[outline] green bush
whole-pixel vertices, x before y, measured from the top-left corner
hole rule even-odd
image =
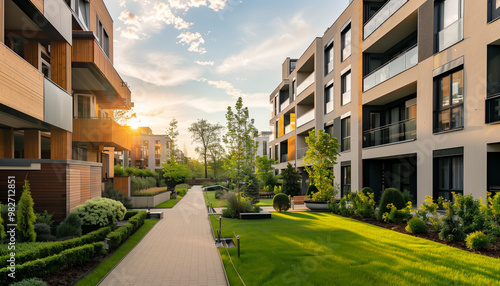
[[[177,195],[181,197],[184,197],[188,191],[188,189],[184,188],[178,188],[177,190],[176,188]]]
[[[52,218],[54,214],[55,213],[49,214],[47,210],[43,210],[45,211],[42,213],[35,213],[36,217],[36,223],[43,223],[48,225],[51,226],[54,221],[53,222]]]
[[[347,200],[348,202],[347,196],[345,196],[341,198],[339,204],[339,214],[346,216],[347,215],[352,215],[354,210],[347,205]]]
[[[0,244],[3,243],[4,237],[5,239],[6,234],[4,226],[4,221],[1,215],[0,216]],[[1,209],[1,205],[0,203],[0,207]]]
[[[47,285],[44,281],[39,278],[28,278],[30,279],[25,279],[21,281],[9,284],[9,286],[47,286]]]
[[[131,210],[127,211],[123,219],[124,220],[128,220],[132,217],[138,214],[140,212],[138,211],[129,211]]]
[[[55,237],[52,237],[51,232],[50,226],[44,223],[36,223],[34,226],[35,231],[36,235],[36,241],[51,241],[55,240]]]
[[[114,166],[114,175],[118,177],[127,176],[127,175],[125,171],[121,165],[118,164]]]
[[[126,208],[125,208],[122,203],[110,199],[97,197],[90,200],[88,200],[83,204],[76,207],[73,212],[79,215],[83,222],[83,225],[106,226],[116,223],[118,221],[122,220],[126,212]]]
[[[443,200],[442,196],[438,198],[437,202],[434,202],[434,200],[432,196],[426,196],[426,198],[416,213],[416,215],[426,222],[430,222],[434,231],[440,231],[440,226],[439,221],[437,217],[437,211],[439,207],[439,204],[442,204]],[[428,214],[432,214],[429,217]]]
[[[388,209],[390,210],[382,215],[382,220],[385,222],[392,222],[397,223],[402,222],[406,222],[412,218],[411,211],[412,213],[412,205],[411,201],[409,201],[406,207],[401,209],[397,209],[392,203],[388,205]]]
[[[463,231],[461,220],[460,218],[456,216],[456,210],[451,202],[447,202],[442,204],[446,210],[446,215],[441,218],[440,226],[441,230],[439,233],[439,237],[441,240],[452,241],[462,241],[467,237]]]
[[[480,250],[485,249],[489,246],[490,242],[489,238],[482,232],[481,231],[477,231],[467,235],[466,239],[465,239],[467,247],[470,249],[476,250]]]
[[[215,199],[221,200],[222,199],[223,199],[226,193],[226,191],[222,190],[216,190],[215,193]]]
[[[319,191],[315,185],[311,184],[308,187],[307,191],[306,196],[309,197],[318,192]]]
[[[370,218],[375,217],[375,207],[374,192],[370,192],[366,190],[362,191],[367,188],[362,188],[364,189],[357,193],[352,194],[355,195],[353,200],[352,198],[353,210],[355,214],[363,216],[365,218]]]
[[[34,203],[31,194],[30,190],[29,181],[25,179],[25,183],[23,187],[23,191],[20,199],[18,204],[19,206],[16,217],[17,219],[17,224],[16,228],[19,232],[20,236],[20,241],[27,242],[34,242],[36,239],[36,234],[34,228],[34,224],[36,221],[36,217],[34,213],[33,207]]]
[[[489,194],[486,207],[485,208],[485,227],[489,235],[500,237],[500,193],[494,194]]]
[[[300,195],[301,191],[300,180],[300,175],[290,163],[287,163],[287,168],[282,171],[283,183],[282,189],[285,194],[293,196]]]
[[[289,198],[286,194],[282,193],[283,194],[278,194],[274,196],[272,203],[273,203],[273,207],[276,211],[280,212],[284,211],[285,213],[290,207],[290,202]]]
[[[32,249],[25,251],[16,253],[16,264],[18,265],[26,262],[35,260],[43,258],[57,254],[64,250],[87,244],[96,242],[103,241],[106,237],[111,231],[111,227],[106,227],[89,233],[78,238],[74,238],[69,240],[56,242],[48,244],[42,245],[37,245]],[[11,258],[10,257],[10,253],[0,256],[0,268],[6,267],[8,264],[7,259]]]
[[[403,208],[406,206],[406,202],[404,202],[402,194],[400,191],[394,188],[386,188],[383,193],[380,201],[378,215],[379,219],[382,219],[383,214],[386,213],[390,212],[390,208],[388,206],[389,204],[393,204],[398,210]]]
[[[110,239],[110,247],[115,248],[122,244],[132,234],[143,225],[147,215],[147,211],[138,211],[137,214],[129,218],[129,221],[124,225],[112,232],[107,235],[107,238]]]
[[[413,203],[411,204],[416,203],[413,196],[410,192],[411,191],[405,190],[402,193],[403,201],[406,203],[410,201]]]
[[[421,234],[427,233],[428,229],[428,227],[426,223],[421,219],[418,217],[414,217],[409,220],[405,229],[406,229],[406,231],[410,233]]]
[[[259,210],[251,204],[251,199],[247,199],[242,197],[238,198],[234,192],[228,192],[225,197],[225,199],[228,203],[227,207],[222,211],[222,216],[228,218],[238,218],[240,213],[253,213]]]
[[[70,213],[61,224],[57,227],[56,231],[56,235],[58,238],[67,237],[77,237],[81,236],[82,232],[82,219],[75,213]]]
[[[131,167],[126,167],[125,169],[124,167],[124,171],[126,176],[130,176],[134,174],[134,171],[135,169]]]
[[[454,193],[454,206],[457,211],[457,215],[461,218],[463,225],[463,229],[465,233],[469,233],[480,230],[484,229],[485,222],[485,218],[481,211],[481,202],[473,198],[472,194],[465,196]]]
[[[156,179],[151,177],[131,177],[131,192],[134,193],[140,191],[140,190],[144,190],[156,187]]]
[[[276,195],[283,193],[282,191],[282,187],[281,185],[277,185],[273,187],[273,193]],[[269,190],[271,187],[272,186],[268,186]]]
[[[123,193],[120,193],[116,188],[115,190],[112,183],[110,183],[106,188],[106,190],[102,193],[102,197],[111,199],[120,202],[127,208],[132,208],[131,199],[123,196]]]

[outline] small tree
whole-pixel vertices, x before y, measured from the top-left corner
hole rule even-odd
[[[23,187],[23,192],[19,201],[19,208],[17,212],[17,229],[21,235],[21,241],[30,242],[35,242],[36,238],[36,234],[34,228],[34,224],[36,221],[36,216],[33,209],[34,203],[31,195],[29,181],[25,179],[25,183]]]
[[[251,198],[252,205],[253,204],[255,204],[259,202],[259,196],[258,181],[255,175],[251,174],[246,181],[247,185],[245,186],[244,193],[247,198]]]
[[[336,162],[340,145],[339,145],[336,137],[330,137],[330,135],[319,129],[316,136],[316,130],[312,129],[309,133],[310,136],[306,137],[306,142],[309,147],[303,159],[303,164],[314,184],[319,190],[316,194],[313,195],[313,200],[319,201],[326,200],[330,200],[336,195],[333,185],[333,181],[334,177],[332,169]]]
[[[264,182],[264,186],[274,185],[274,184],[276,180],[272,180],[274,179],[274,172],[275,168],[271,165],[278,164],[276,160],[268,158],[267,156],[257,156],[255,161],[256,167],[256,173],[257,179],[258,179]]]
[[[178,184],[184,183],[191,173],[188,166],[175,162],[172,157],[172,160],[168,163],[163,164],[163,175],[165,179],[165,181],[168,187],[173,188]]]
[[[282,192],[288,195],[294,196],[299,195],[300,195],[301,191],[301,187],[299,182],[300,180],[300,175],[290,163],[287,163],[287,168],[282,171],[283,184],[282,187]]]
[[[173,159],[175,158],[175,153],[177,141],[176,140],[179,134],[178,127],[178,122],[174,117],[169,124],[169,126],[166,131],[167,136],[172,140],[171,153],[170,155],[172,160]]]
[[[223,126],[216,124],[211,124],[204,119],[199,119],[198,121],[192,124],[188,130],[192,133],[193,143],[198,143],[202,145],[200,147],[196,147],[195,151],[200,154],[201,158],[203,158],[205,174],[205,178],[209,177],[208,176],[208,159],[210,155],[210,146],[220,141],[219,137],[223,129]]]

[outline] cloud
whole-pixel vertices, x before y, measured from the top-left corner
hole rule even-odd
[[[310,27],[303,17],[300,12],[290,20],[291,25],[286,25],[281,21],[272,25],[280,27],[278,32],[263,40],[254,45],[250,45],[243,51],[238,54],[232,55],[226,58],[216,70],[219,73],[229,73],[234,71],[249,70],[275,69],[276,65],[274,63],[280,64],[285,57],[305,44],[311,41],[310,34]]]
[[[199,82],[204,82],[216,88],[225,90],[226,94],[232,97],[233,101],[228,100],[224,102],[223,106],[228,106],[224,103],[232,102],[239,97],[243,97],[243,100],[248,101],[246,104],[249,107],[270,108],[269,99],[269,93],[245,93],[239,89],[235,88],[233,84],[229,82],[222,80],[215,81],[206,79],[205,78],[201,78],[196,80]],[[200,106],[200,110],[206,111],[206,106]],[[206,105],[210,107],[209,110],[213,110],[213,105]]]
[[[215,11],[216,12],[220,10],[222,10],[226,7],[227,1],[228,0],[210,0],[210,3],[209,8]]]
[[[215,64],[214,61],[195,61],[196,64],[203,66],[213,66]]]
[[[200,45],[205,43],[205,41],[201,35],[201,34],[197,32],[196,33],[186,32],[182,32],[177,38],[181,39],[176,43],[179,43],[189,45],[188,51],[196,52],[201,54],[205,54],[206,52],[205,48],[201,47],[200,46]]]
[[[136,40],[140,38],[138,34],[138,29],[134,27],[127,27],[126,29],[122,30],[120,30],[120,36],[123,38],[129,39]]]
[[[160,2],[156,2],[153,7],[152,12],[146,19],[154,24],[159,23],[157,22],[162,22],[168,25],[173,25],[175,29],[181,30],[184,29],[188,29],[194,24],[186,21],[180,17],[175,15],[173,11],[171,6],[165,3]]]
[[[125,10],[121,12],[119,17],[117,18],[122,21],[127,25],[140,26],[140,18],[136,15],[127,10]]]

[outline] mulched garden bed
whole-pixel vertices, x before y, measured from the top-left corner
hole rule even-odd
[[[45,282],[46,282],[48,286],[67,286],[72,285],[78,281],[81,278],[88,272],[96,267],[100,262],[107,257],[103,257],[96,260],[85,265],[75,267],[61,270],[51,275],[46,276],[40,278]]]
[[[490,245],[486,250],[478,251],[467,248],[465,241],[459,241],[449,242],[439,239],[438,232],[436,232],[430,228],[427,234],[414,234],[408,233],[405,229],[407,223],[397,223],[387,222],[389,223],[382,222],[372,218],[364,218],[359,215],[348,215],[347,217],[360,221],[381,227],[402,233],[429,240],[444,244],[453,247],[466,251],[482,255],[496,258],[500,258],[500,238],[495,242],[490,244]]]

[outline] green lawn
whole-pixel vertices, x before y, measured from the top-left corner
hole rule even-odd
[[[206,200],[208,196],[208,200],[207,204],[213,203],[212,204],[212,205],[214,208],[219,207],[225,207],[227,206],[227,202],[224,200],[219,200],[215,198],[215,191],[204,191],[204,195],[205,199]]]
[[[268,220],[243,221],[223,218],[222,223],[224,237],[232,237],[234,232],[241,237],[241,258],[237,258],[237,248],[229,249],[234,264],[247,285],[427,285],[497,285],[500,280],[500,260],[475,254],[430,241],[407,235],[332,214],[299,212],[301,213],[274,213],[272,219]],[[231,285],[242,285],[229,261],[225,248],[219,248]],[[215,230],[219,227],[215,216],[210,216]]]
[[[171,199],[156,206],[154,208],[160,209],[173,208],[182,198],[182,196],[178,196],[178,200],[176,201],[175,199]]]
[[[87,276],[79,280],[76,284],[76,286],[96,285],[114,266],[120,262],[123,257],[132,250],[132,249],[145,235],[158,221],[157,219],[146,219],[143,226],[140,228],[125,241],[115,252],[105,259]]]
[[[260,199],[260,202],[256,205],[261,206],[272,206],[272,200],[274,199]]]

